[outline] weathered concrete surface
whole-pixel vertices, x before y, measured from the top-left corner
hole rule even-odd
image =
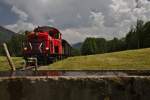
[[[31,77],[21,78],[23,77],[17,78],[1,78],[0,81],[0,100],[149,100],[150,98],[150,77],[107,77],[96,77],[92,76],[94,77]]]

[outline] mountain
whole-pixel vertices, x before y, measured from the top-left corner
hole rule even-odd
[[[80,49],[82,45],[82,42],[80,42],[78,43],[74,44],[71,46],[77,49]]]
[[[8,41],[12,36],[16,34],[16,33],[5,28],[1,26],[0,27],[0,43],[2,43]]]

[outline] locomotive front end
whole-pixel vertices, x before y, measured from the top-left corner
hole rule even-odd
[[[29,58],[37,58],[38,62],[41,61],[39,62],[45,63],[49,63],[53,62],[62,58],[62,41],[61,34],[56,28],[44,26],[42,27],[35,28],[33,32],[26,32],[26,40],[23,46],[24,47],[23,50],[24,59],[27,60]]]
[[[23,50],[23,54],[25,59],[30,58],[36,58],[39,60],[37,61],[43,60],[47,57],[50,49],[49,44],[49,39],[50,39],[46,33],[42,32],[32,32],[27,34],[27,38],[26,43],[25,41],[23,48],[24,46]]]

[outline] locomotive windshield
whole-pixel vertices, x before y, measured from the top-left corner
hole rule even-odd
[[[39,27],[34,30],[34,32],[48,32],[48,34],[52,37],[56,39],[59,39],[60,35],[60,32],[56,29],[52,27],[44,26],[43,27]]]
[[[46,26],[44,27],[36,27],[38,28],[34,29],[34,32],[43,32],[47,31],[47,33],[50,29],[51,28]]]

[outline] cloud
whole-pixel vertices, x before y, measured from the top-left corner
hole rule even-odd
[[[65,28],[79,27],[84,26],[82,27],[88,26],[87,23],[88,25],[89,16],[92,9],[101,10],[98,8],[102,8],[103,11],[106,7],[108,1],[104,0],[93,0],[95,1],[87,0],[81,0],[83,1],[77,0],[40,0],[3,0],[8,4],[14,6],[20,10],[28,14],[28,17],[32,23],[42,25],[49,24],[53,24],[49,22],[48,23],[47,19],[51,19],[55,20],[55,23],[56,27]],[[85,5],[87,6],[82,6]]]
[[[9,29],[17,33],[21,31],[32,30],[36,27],[36,26],[31,23],[26,22],[19,20],[16,24],[6,25],[4,27]]]
[[[23,11],[20,9],[19,9],[15,6],[14,5],[11,9],[11,11],[17,14],[19,18],[17,22],[14,24],[7,25],[3,26],[17,33],[21,31],[29,30],[33,30],[35,26],[36,25],[31,24],[33,23],[27,22],[28,18],[28,14]]]
[[[94,12],[92,11],[90,16],[91,22],[91,23],[93,26],[97,26],[99,28],[103,28],[104,26],[104,15],[100,12]]]
[[[19,18],[16,22],[16,23],[10,25],[6,25],[6,28],[7,27],[14,30],[14,31],[18,31],[24,29],[31,29],[36,25],[48,25],[56,27],[60,29],[63,35],[63,37],[72,43],[83,41],[85,38],[90,36],[97,37],[103,37],[108,39],[112,39],[114,37],[118,37],[120,38],[126,35],[126,34],[129,30],[131,25],[133,25],[136,23],[137,19],[141,19],[147,22],[150,18],[150,2],[146,0],[138,0],[138,2],[135,1],[137,0],[4,0],[2,1],[11,6],[12,6],[12,12],[14,12]]]
[[[79,33],[77,29],[67,29],[60,31],[64,34],[62,35],[65,40],[69,40],[69,41],[71,44],[79,42],[79,40],[83,41],[85,38],[84,33],[83,35],[80,31]]]
[[[138,20],[136,19],[141,19],[146,21],[149,20],[150,16],[148,14],[150,13],[150,9],[147,8],[150,8],[150,2],[149,2],[146,0],[138,0],[138,2],[135,1],[137,0],[112,0],[113,3],[109,6],[111,10],[110,11],[110,16],[114,16],[114,19],[117,23],[122,22],[125,20],[130,20],[131,22],[135,22]]]
[[[28,19],[28,15],[24,12],[17,8],[18,7],[13,6],[11,9],[14,13],[18,14],[18,15],[20,19],[21,20],[27,21],[26,20]]]

